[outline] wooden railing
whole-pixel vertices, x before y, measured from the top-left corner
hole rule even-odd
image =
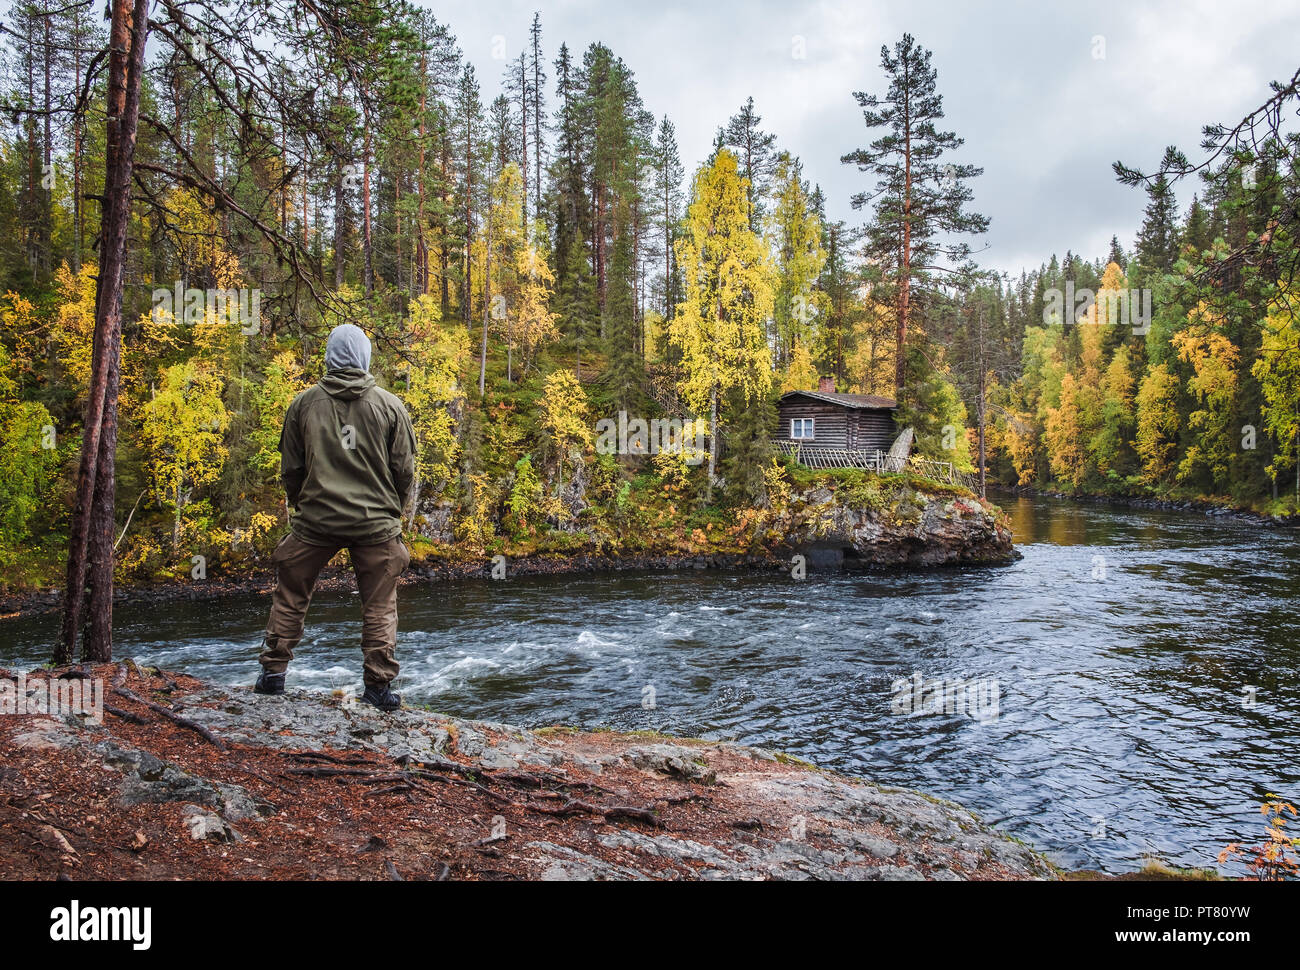
[[[847,468],[861,469],[881,473],[897,473],[906,470],[923,477],[938,481],[970,487],[975,476],[957,470],[952,463],[912,456],[906,459],[890,456],[888,452],[878,450],[847,449],[818,446],[806,446],[796,442],[776,441],[777,449],[810,469]]]
[[[663,376],[652,374],[642,383],[642,389],[665,413],[685,419],[690,416],[684,404],[677,395],[675,388],[670,380]]]

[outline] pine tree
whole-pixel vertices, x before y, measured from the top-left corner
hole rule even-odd
[[[622,200],[614,214],[615,238],[607,275],[603,325],[609,348],[609,382],[619,406],[629,410],[636,398],[644,376],[642,362],[636,351],[635,314],[633,272],[632,235],[625,225],[630,216],[630,205]]]
[[[503,81],[503,88],[517,127],[516,133],[510,140],[513,149],[509,160],[515,161],[519,167],[522,181],[522,205],[521,222],[526,225],[528,220],[530,170],[532,165],[531,146],[531,133],[534,118],[533,103],[532,73],[530,66],[529,52],[525,50],[507,66]]]
[[[764,132],[759,126],[763,118],[756,113],[752,95],[735,115],[731,117],[724,128],[719,129],[716,145],[732,149],[739,162],[741,177],[748,180],[747,199],[747,217],[751,231],[760,234],[763,220],[763,202],[767,195],[773,171],[775,135]]]
[[[875,198],[874,220],[867,229],[867,255],[883,269],[886,282],[893,288],[897,322],[896,396],[901,400],[906,382],[906,344],[914,300],[926,294],[937,272],[969,272],[970,245],[954,240],[953,236],[984,233],[989,219],[963,209],[973,196],[966,182],[983,171],[968,164],[941,164],[944,153],[958,149],[964,142],[953,133],[936,130],[935,123],[944,117],[930,52],[919,46],[909,33],[891,51],[882,45],[881,65],[891,82],[884,98],[858,91],[854,93],[868,129],[884,128],[886,132],[867,148],[845,154],[840,160],[878,178],[873,192],[859,192],[851,198],[856,210]]]
[[[1190,258],[1196,259],[1199,254],[1209,247],[1212,242],[1209,212],[1194,193],[1181,236],[1182,245]]]
[[[1108,263],[1117,265],[1122,271],[1127,264],[1127,257],[1119,241],[1117,236],[1113,235],[1110,244],[1110,249],[1108,257]]]
[[[590,216],[586,191],[586,139],[584,135],[578,83],[566,45],[561,45],[556,62],[558,104],[555,119],[558,139],[551,167],[553,243],[552,255],[559,325],[566,342],[572,346],[579,362],[583,346],[594,336],[589,325],[596,314],[596,294],[588,248],[591,235]]]
[[[530,28],[527,70],[531,79],[530,103],[527,107],[531,111],[533,138],[533,168],[534,220],[543,221],[542,174],[545,154],[546,130],[544,85],[547,79],[541,44],[541,29],[540,13],[536,11]]]
[[[680,219],[682,198],[681,185],[684,173],[679,154],[674,125],[665,115],[661,121],[653,148],[654,180],[653,189],[654,203],[663,239],[664,277],[664,318],[670,321],[675,313],[676,294],[673,285],[672,256],[677,223]]]
[[[462,318],[467,328],[472,328],[471,266],[473,241],[484,181],[482,170],[490,149],[476,75],[472,64],[466,64],[461,74],[456,94],[451,139],[458,183],[459,212],[460,222],[458,228],[463,244],[460,278]]]

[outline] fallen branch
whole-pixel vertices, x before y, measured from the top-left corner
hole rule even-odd
[[[291,775],[314,777],[364,776],[372,776],[380,774],[380,772],[361,768],[343,767],[313,766],[313,767],[290,768],[287,773]]]
[[[250,769],[236,766],[236,770],[247,775],[254,777],[275,788],[291,796],[296,796],[299,792],[295,789],[290,789],[276,782],[272,779],[261,773]]]
[[[577,799],[569,799],[564,805],[554,808],[531,804],[525,805],[528,809],[545,815],[566,816],[578,814],[587,814],[596,815],[608,820],[619,818],[641,821],[654,827],[662,827],[663,823],[650,809],[624,805],[617,805],[604,807]]]
[[[141,697],[125,687],[115,687],[113,692],[118,695],[149,708],[171,720],[178,725],[193,731],[222,751],[227,751],[227,745],[206,728],[199,724],[178,714],[165,706]]]
[[[471,788],[496,801],[511,805],[516,804],[513,799],[496,792],[476,782],[470,780],[423,770],[411,770],[410,774],[417,777]]]
[[[103,706],[105,712],[132,723],[139,725],[144,725],[148,723],[145,718],[132,712],[126,711],[106,704]]]
[[[408,783],[402,783],[388,786],[383,788],[371,790],[365,793],[367,795],[376,796],[389,793],[408,793],[413,790],[413,786]]]
[[[322,761],[342,765],[363,765],[372,763],[366,758],[345,758],[329,754],[322,751],[305,751],[303,752],[286,752],[284,756],[295,760]]]

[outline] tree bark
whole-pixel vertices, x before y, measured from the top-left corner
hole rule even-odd
[[[488,336],[491,302],[491,275],[493,238],[491,181],[489,184],[489,193],[485,210],[486,216],[486,237],[484,275],[484,302],[480,364],[479,387],[480,398],[485,394],[486,358],[488,346]]]
[[[982,306],[980,311],[979,348],[978,365],[980,370],[978,380],[978,477],[979,497],[986,500],[986,381],[984,351],[984,315]]]
[[[111,624],[113,560],[114,451],[116,443],[116,415],[120,360],[122,298],[130,204],[130,191],[147,29],[148,0],[113,0],[107,97],[106,164],[91,376],[75,502],[70,529],[67,580],[60,637],[53,656],[56,664],[69,664],[81,626],[83,602],[88,575],[94,587],[90,605],[94,614],[84,653],[86,659],[111,660]]]
[[[362,219],[363,223],[364,272],[364,291],[367,298],[373,295],[374,274],[371,223],[371,132],[369,119],[367,114],[364,138],[363,157]],[[363,90],[362,97],[367,97],[367,93]]]
[[[896,401],[902,403],[906,371],[905,344],[910,314],[911,238],[912,182],[912,163],[910,103],[906,101],[903,106],[904,122],[904,193],[902,217],[902,245],[901,250],[897,329],[896,386]],[[910,100],[910,80],[906,77],[907,61],[904,57],[905,82],[904,88]]]

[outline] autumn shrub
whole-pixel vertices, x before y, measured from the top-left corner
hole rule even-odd
[[[528,531],[542,507],[542,486],[529,456],[525,456],[515,463],[514,478],[506,504],[518,530]]]
[[[1300,878],[1300,837],[1292,836],[1286,829],[1288,822],[1297,819],[1297,809],[1291,804],[1270,793],[1259,810],[1265,818],[1265,839],[1259,845],[1243,846],[1239,843],[1231,843],[1220,852],[1217,860],[1221,865],[1232,859],[1244,859],[1247,869],[1253,874],[1248,878],[1258,881],[1292,881]]]

